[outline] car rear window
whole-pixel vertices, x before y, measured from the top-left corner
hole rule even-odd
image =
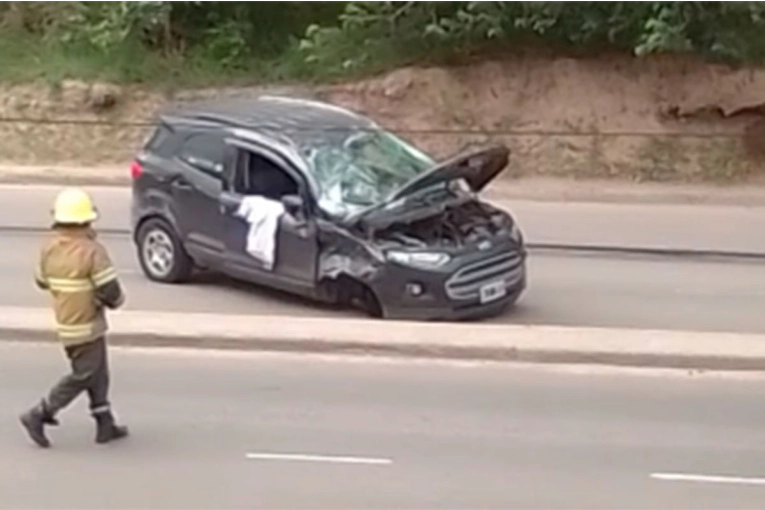
[[[144,150],[153,153],[164,156],[169,156],[171,152],[170,142],[173,137],[173,131],[165,124],[160,124],[147,139],[144,145]]]

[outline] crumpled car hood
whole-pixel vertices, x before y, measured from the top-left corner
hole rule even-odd
[[[449,181],[461,178],[465,179],[475,192],[479,192],[490,182],[505,169],[508,163],[510,152],[508,148],[502,145],[496,145],[486,148],[475,149],[458,155],[438,165],[414,179],[400,189],[389,198],[388,202],[396,200],[443,181]]]
[[[362,220],[373,223],[383,222],[391,216],[422,216],[413,211],[408,214],[401,210],[411,209],[400,203],[407,197],[436,184],[460,179],[464,179],[474,192],[479,192],[483,189],[506,168],[509,161],[510,150],[501,144],[464,152],[441,163],[410,181],[388,197],[385,201],[361,212],[355,216],[354,221]],[[439,209],[435,203],[427,208],[435,210]],[[422,214],[429,214],[423,210]]]

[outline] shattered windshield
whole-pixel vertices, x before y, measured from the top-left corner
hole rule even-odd
[[[432,159],[409,144],[389,133],[381,131],[332,133],[302,144],[303,155],[309,163],[321,190],[319,200],[320,206],[332,214],[345,215],[383,202],[388,196],[419,175],[433,168],[435,163]]]

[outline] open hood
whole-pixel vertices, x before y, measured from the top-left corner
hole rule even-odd
[[[479,192],[490,182],[505,169],[508,163],[510,152],[508,148],[502,145],[497,145],[486,148],[481,148],[461,153],[444,162],[439,164],[430,170],[420,175],[402,187],[385,202],[391,202],[443,181],[449,181],[461,178],[465,179],[474,192]]]
[[[441,182],[447,182],[462,178],[466,181],[474,192],[479,192],[506,168],[509,160],[510,150],[501,144],[488,147],[475,149],[461,153],[435,166],[430,170],[416,177],[400,188],[383,202],[361,212],[355,218],[369,220],[380,219],[384,216],[395,216],[402,213],[401,209],[409,209],[406,205],[406,197]]]

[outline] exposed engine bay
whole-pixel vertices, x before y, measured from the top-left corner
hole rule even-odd
[[[512,220],[504,213],[487,204],[472,200],[453,207],[449,207],[441,213],[411,222],[397,222],[384,229],[378,230],[372,234],[374,243],[381,248],[404,247],[418,248],[449,247],[457,248],[483,239],[492,238],[505,232],[509,232],[512,226]]]

